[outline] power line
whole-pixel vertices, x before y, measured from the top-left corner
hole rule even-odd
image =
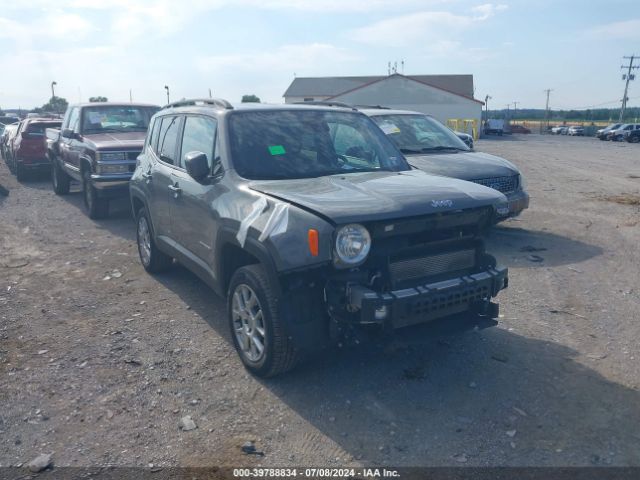
[[[631,73],[632,70],[640,68],[640,66],[634,66],[633,63],[636,55],[629,56],[631,57],[626,56],[622,59],[629,59],[629,65],[622,65],[621,68],[623,70],[627,70],[627,74],[623,74],[622,79],[625,80],[625,87],[624,94],[622,100],[622,104],[620,112],[619,122],[622,123],[628,99],[627,95],[628,93],[629,81],[635,79],[635,75]]]

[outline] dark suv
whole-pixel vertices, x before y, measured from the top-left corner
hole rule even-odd
[[[480,234],[508,209],[505,196],[494,189],[464,181],[430,175],[411,168],[398,149],[366,115],[351,109],[322,106],[245,104],[234,106],[223,100],[187,100],[169,105],[154,116],[130,186],[132,207],[137,220],[137,241],[141,261],[146,270],[154,273],[169,266],[174,258],[201,277],[219,294],[227,297],[228,319],[234,344],[245,366],[256,375],[271,376],[293,368],[301,353],[370,331],[387,331],[468,310],[490,317],[497,317],[497,306],[490,299],[507,286],[507,273],[484,248]]]
[[[433,117],[424,113],[382,108],[365,109],[361,111],[371,117],[391,140],[395,143],[411,165],[430,174],[448,176],[488,186],[502,192],[509,201],[509,215],[498,219],[503,220],[518,215],[529,206],[529,194],[525,191],[524,179],[517,167],[505,159],[490,154],[472,151],[449,129]]]

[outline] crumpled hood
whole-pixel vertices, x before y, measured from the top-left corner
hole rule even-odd
[[[142,150],[146,136],[146,132],[137,131],[135,132],[121,132],[88,134],[83,136],[85,142],[93,145],[95,149],[109,149],[138,150]]]
[[[405,155],[409,163],[419,169],[431,174],[452,177],[467,180],[473,180],[516,175],[519,173],[518,169],[510,162],[502,158],[489,154],[478,152],[460,152],[458,153],[435,153],[433,154]]]
[[[418,170],[400,172],[374,172],[337,175],[316,178],[266,181],[250,181],[249,188],[291,203],[321,215],[338,224],[400,218],[479,207],[505,205],[507,200],[504,195],[493,189],[464,181],[430,175]]]

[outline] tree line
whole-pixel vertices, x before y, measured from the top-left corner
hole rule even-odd
[[[599,108],[597,109],[575,110],[549,110],[549,119],[552,121],[573,120],[586,122],[595,121],[618,121],[620,113],[620,108]],[[545,120],[545,109],[534,109],[520,108],[514,111],[513,109],[489,110],[489,118],[496,118],[503,119],[508,117],[513,120],[523,119],[532,120]],[[624,119],[630,122],[640,118],[640,107],[631,107],[626,109]]]

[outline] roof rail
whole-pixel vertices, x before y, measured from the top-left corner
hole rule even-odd
[[[355,105],[356,108],[367,109],[379,109],[388,110],[391,108],[389,107],[378,105]]]
[[[307,105],[327,106],[331,107],[335,107],[346,108],[356,110],[354,106],[343,102],[329,101],[323,101],[317,100],[319,101],[304,101],[294,102],[294,104]]]
[[[233,107],[227,100],[219,98],[198,98],[194,99],[186,99],[164,105],[163,109],[180,107],[185,106],[206,105],[210,105],[225,109],[233,109]]]

